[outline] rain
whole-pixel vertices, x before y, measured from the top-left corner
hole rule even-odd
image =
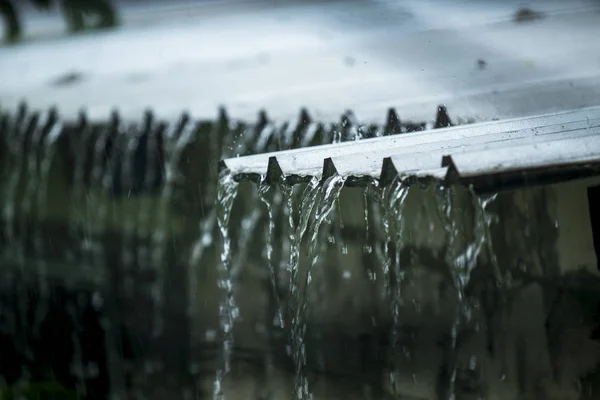
[[[46,13],[32,3],[15,7],[23,19],[22,36],[0,47],[0,399],[359,399],[462,400],[475,399],[595,399],[600,391],[600,288],[599,257],[600,115],[593,35],[598,28],[590,16],[599,11],[594,2],[516,1],[337,1],[221,4],[130,0],[115,5],[116,26],[86,27],[77,33],[64,12],[69,2],[52,2]]]

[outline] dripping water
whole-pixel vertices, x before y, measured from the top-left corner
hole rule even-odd
[[[275,303],[275,320],[271,322],[277,327],[282,328],[284,327],[283,315],[281,309],[278,291],[278,275],[274,264],[273,253],[273,238],[275,230],[275,222],[272,204],[267,197],[267,194],[272,187],[262,178],[258,188],[258,193],[267,210],[268,222],[268,229],[265,246],[266,246],[266,261],[267,263],[273,299]]]
[[[36,203],[37,216],[39,221],[46,221],[48,216],[47,207],[48,204],[47,199],[49,187],[50,170],[56,151],[56,143],[61,133],[63,128],[61,123],[53,122],[48,131],[43,139],[42,149],[43,153],[40,165],[39,179],[40,183],[37,194]],[[44,250],[44,233],[40,223],[36,223],[34,233],[34,247],[36,255],[36,259],[38,279],[38,287],[41,299],[47,299],[49,295],[47,280],[47,274],[48,268]],[[45,316],[47,303],[41,300],[35,321],[37,328]],[[34,328],[34,334],[37,329]]]
[[[130,211],[128,206],[121,214],[121,218],[123,223],[123,233],[121,236],[121,260],[123,268],[125,290],[126,294],[134,298],[134,284],[135,280],[134,276],[135,255],[133,250],[135,241],[135,228],[136,216],[134,212]],[[119,152],[121,157],[121,175],[117,178],[120,182],[121,195],[125,196],[124,205],[130,205],[131,189],[133,188],[134,160],[135,152],[140,138],[136,134],[130,135],[129,132],[135,132],[132,126],[131,128],[121,132],[117,140],[123,142],[124,146],[123,152]]]
[[[479,322],[475,320],[475,311],[479,309],[477,299],[467,297],[466,289],[470,282],[472,272],[475,268],[480,254],[484,249],[488,252],[496,280],[497,285],[501,282],[496,257],[492,249],[489,227],[493,219],[486,211],[487,205],[495,199],[495,195],[484,199],[477,196],[472,189],[468,193],[471,197],[475,212],[473,231],[473,241],[467,244],[462,244],[458,239],[464,231],[465,227],[459,225],[459,221],[457,200],[458,195],[456,187],[447,187],[441,186],[436,193],[438,213],[444,229],[446,246],[446,260],[457,296],[457,307],[455,316],[450,332],[449,354],[447,359],[446,388],[439,387],[440,395],[443,391],[445,397],[452,400],[456,398],[457,356],[459,343],[457,338],[465,329],[474,328],[475,333],[479,331]],[[476,357],[472,355],[470,365],[476,365]]]
[[[278,206],[280,206],[283,200],[280,192],[266,182],[265,177],[262,177],[257,190],[260,199],[265,206],[267,211],[268,224],[265,236],[265,261],[267,265],[268,281],[269,288],[267,290],[271,292],[267,302],[267,322],[268,346],[264,356],[265,360],[265,374],[266,382],[264,382],[257,397],[262,398],[270,398],[271,394],[269,384],[273,376],[274,364],[274,350],[272,345],[275,343],[274,329],[283,329],[285,325],[279,293],[279,267],[275,265],[273,240],[276,230],[275,222],[275,217]],[[268,192],[275,192],[271,201],[269,199]]]
[[[26,183],[22,200],[21,199],[22,215],[19,221],[20,229],[17,247],[22,255],[24,264],[27,251],[27,241],[30,228],[29,220],[33,218],[33,207],[39,185],[42,183],[39,169],[38,156],[38,151],[42,146],[44,139],[44,135],[50,116],[45,114],[43,118],[39,121],[32,134],[29,145],[24,156],[26,161],[26,170],[23,177]],[[44,269],[44,258],[42,254],[37,253],[38,248],[34,247],[36,253],[33,258],[39,269]],[[38,329],[38,325],[37,321],[40,315],[43,319],[44,310],[37,306],[33,326],[34,333]],[[42,276],[37,276],[41,286]]]
[[[438,396],[450,400],[454,400],[456,396],[455,385],[456,381],[457,367],[456,355],[458,334],[464,323],[464,318],[469,318],[469,314],[471,310],[469,306],[465,304],[465,294],[464,290],[469,277],[469,272],[459,254],[460,250],[458,241],[456,239],[459,233],[457,221],[454,215],[453,201],[456,195],[456,188],[451,186],[447,187],[441,186],[436,193],[438,197],[437,202],[438,210],[445,234],[447,248],[446,259],[457,295],[458,302],[456,314],[450,330],[450,341],[448,350],[449,354],[443,362],[442,368],[446,371],[441,373],[441,380],[438,384]]]
[[[292,317],[292,346],[293,356],[296,366],[296,375],[294,387],[294,392],[298,400],[312,399],[312,395],[308,386],[308,378],[306,372],[306,338],[308,305],[307,301],[312,280],[312,270],[318,261],[319,253],[319,245],[318,236],[320,227],[337,202],[345,181],[345,177],[334,175],[325,180],[322,186],[313,180],[303,194],[300,215],[300,221],[295,238],[295,252],[299,257],[300,243],[308,225],[308,220],[314,210],[314,220],[309,230],[308,257],[308,262],[306,274],[301,288],[299,284],[299,264],[296,260],[292,265],[294,277],[291,290],[294,307]]]
[[[237,245],[235,256],[232,261],[232,272],[234,277],[238,277],[242,273],[242,269],[246,262],[249,254],[251,243],[254,238],[254,234],[263,214],[262,210],[260,206],[262,201],[258,193],[254,192],[251,199],[249,200],[250,206],[250,211],[243,218],[241,222],[241,227],[236,241]]]
[[[491,226],[496,220],[496,216],[488,211],[488,206],[496,200],[498,195],[496,194],[484,197],[475,195],[471,187],[471,193],[474,199],[476,215],[475,220],[475,236],[480,238],[479,247],[484,249],[490,266],[491,267],[494,280],[494,285],[493,290],[499,293],[499,304],[493,305],[500,310],[500,320],[497,326],[490,326],[491,321],[488,321],[487,331],[488,335],[488,346],[495,347],[496,341],[498,345],[497,351],[501,358],[500,379],[506,376],[507,370],[507,340],[506,325],[508,306],[507,294],[512,285],[512,278],[509,268],[503,273],[500,268],[497,256],[494,250],[491,232]]]
[[[230,370],[230,362],[233,348],[234,334],[233,330],[235,321],[238,315],[238,311],[235,301],[234,284],[232,280],[231,249],[231,240],[229,234],[229,222],[231,214],[231,210],[238,191],[238,184],[229,173],[226,169],[219,175],[219,184],[217,194],[217,220],[222,239],[222,243],[220,261],[218,268],[219,275],[218,286],[225,291],[225,297],[220,306],[220,325],[223,335],[221,362],[216,374],[213,391],[213,399],[218,400],[223,399],[224,395],[222,386],[224,377]]]
[[[391,360],[390,365],[389,382],[391,386],[393,395],[398,397],[398,373],[395,360],[398,343],[400,324],[400,310],[403,304],[402,288],[405,275],[405,271],[400,261],[400,257],[401,251],[404,245],[403,239],[404,227],[404,217],[403,213],[405,202],[409,192],[409,187],[401,179],[397,178],[392,183],[389,188],[385,189],[383,194],[384,218],[386,240],[389,249],[393,246],[395,249],[394,256],[388,252],[389,256],[385,266],[387,272],[385,277],[386,287],[383,287],[387,293],[392,319],[392,328],[390,334],[390,356]],[[393,228],[395,235],[395,242],[392,236],[391,229]]]
[[[71,207],[68,220],[68,230],[71,238],[76,244],[80,239],[80,226],[84,225],[88,228],[84,234],[84,241],[89,240],[92,233],[90,229],[92,218],[84,213],[85,209],[84,204],[86,204],[84,187],[85,167],[87,143],[90,139],[91,131],[84,118],[81,118],[81,134],[72,139],[75,143],[73,177],[71,193],[70,197]],[[73,251],[87,248],[84,243],[77,246],[73,246],[67,249],[67,259],[72,263],[77,257]],[[87,276],[94,276],[92,268],[88,263],[84,261],[82,266]]]
[[[367,254],[371,254],[373,250],[373,247],[371,243],[371,236],[369,218],[369,209],[370,205],[369,200],[369,194],[370,186],[366,186],[363,192],[363,214],[365,230],[365,243],[363,247],[363,253]]]
[[[301,195],[298,213],[298,224],[294,220],[293,188],[282,184],[282,189],[286,198],[289,212],[288,216],[290,249],[288,268],[291,274],[289,288],[290,300],[291,332],[291,351],[296,373],[294,384],[294,397],[300,400],[309,399],[308,382],[305,372],[305,365],[306,355],[305,350],[303,326],[298,319],[300,308],[300,275],[299,271],[300,249],[303,237],[307,229],[310,216],[317,201],[320,188],[318,178],[313,178],[308,184]]]
[[[173,196],[177,184],[181,182],[179,167],[183,152],[187,145],[193,140],[196,129],[196,124],[191,122],[181,123],[177,121],[172,123],[165,136],[165,154],[162,167],[164,174],[164,184],[160,195],[157,213],[158,222],[152,237],[152,267],[156,275],[155,282],[152,289],[154,304],[153,333],[155,337],[162,335],[164,327],[163,314],[165,279],[165,253],[171,233],[169,219]]]
[[[106,126],[100,132],[95,141],[92,163],[90,187],[87,197],[87,214],[94,222],[90,229],[95,243],[92,264],[96,275],[100,281],[104,280],[103,291],[94,294],[93,303],[96,308],[103,308],[105,314],[101,321],[102,326],[105,331],[105,344],[107,356],[107,368],[109,375],[110,394],[112,399],[120,399],[124,397],[125,387],[123,380],[123,370],[119,353],[119,335],[116,327],[112,320],[119,312],[114,300],[114,287],[112,279],[108,279],[108,256],[104,240],[106,236],[108,219],[112,209],[111,203],[100,194],[111,193],[113,179],[110,166],[116,152],[115,146],[108,146],[114,129]]]
[[[23,268],[25,260],[25,256],[22,242],[18,240],[15,231],[15,218],[17,211],[19,184],[24,171],[22,159],[29,134],[29,126],[33,124],[33,130],[37,124],[38,115],[32,115],[21,120],[12,121],[15,126],[14,133],[7,138],[9,150],[13,159],[14,165],[10,170],[6,187],[5,198],[5,203],[3,208],[4,224],[4,230],[6,245],[6,251],[9,255],[13,255],[18,265]],[[7,131],[11,132],[11,128]]]

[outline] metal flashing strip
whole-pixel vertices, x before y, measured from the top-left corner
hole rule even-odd
[[[471,185],[492,189],[496,183],[502,187],[510,182],[541,183],[584,177],[600,173],[600,106],[548,115],[467,125],[322,146],[227,159],[221,162],[222,168],[226,168],[238,179],[265,179],[272,182],[283,177],[292,182],[304,181],[316,177],[324,178],[334,173],[346,176],[348,185],[361,185],[378,178],[384,185],[397,176],[406,179],[420,180],[424,178],[445,182],[458,180]]]

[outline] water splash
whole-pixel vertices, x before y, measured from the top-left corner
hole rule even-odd
[[[229,234],[229,222],[231,214],[231,210],[238,191],[238,184],[229,173],[226,169],[219,175],[219,184],[217,194],[217,220],[222,239],[222,246],[218,270],[219,274],[218,287],[225,290],[225,298],[220,305],[220,326],[224,336],[223,343],[221,364],[217,371],[213,391],[213,400],[219,400],[224,399],[222,384],[224,376],[230,371],[230,363],[234,339],[233,330],[235,321],[238,316],[238,310],[235,303],[234,292],[234,284],[232,280],[231,249],[231,240]]]

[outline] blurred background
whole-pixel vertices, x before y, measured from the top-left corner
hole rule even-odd
[[[126,114],[139,116],[143,107],[152,107],[159,113],[170,117],[185,108],[198,117],[214,117],[218,104],[226,104],[231,114],[241,118],[253,117],[259,108],[265,108],[273,118],[287,119],[296,116],[300,106],[306,106],[325,119],[336,119],[343,110],[351,109],[363,120],[382,118],[385,107],[395,106],[405,117],[426,118],[438,103],[445,103],[457,116],[486,118],[517,116],[589,105],[598,96],[599,45],[596,40],[599,3],[595,0],[345,0],[222,0],[131,0],[112,3],[119,26],[113,29],[70,35],[64,9],[70,1],[47,1],[48,8],[36,8],[32,1],[3,2],[15,4],[21,26],[21,41],[0,47],[0,103],[9,106],[25,98],[39,106],[60,105],[62,113],[72,114],[82,107],[102,118],[115,105]],[[87,13],[88,27],[97,26],[101,20],[93,9]]]

